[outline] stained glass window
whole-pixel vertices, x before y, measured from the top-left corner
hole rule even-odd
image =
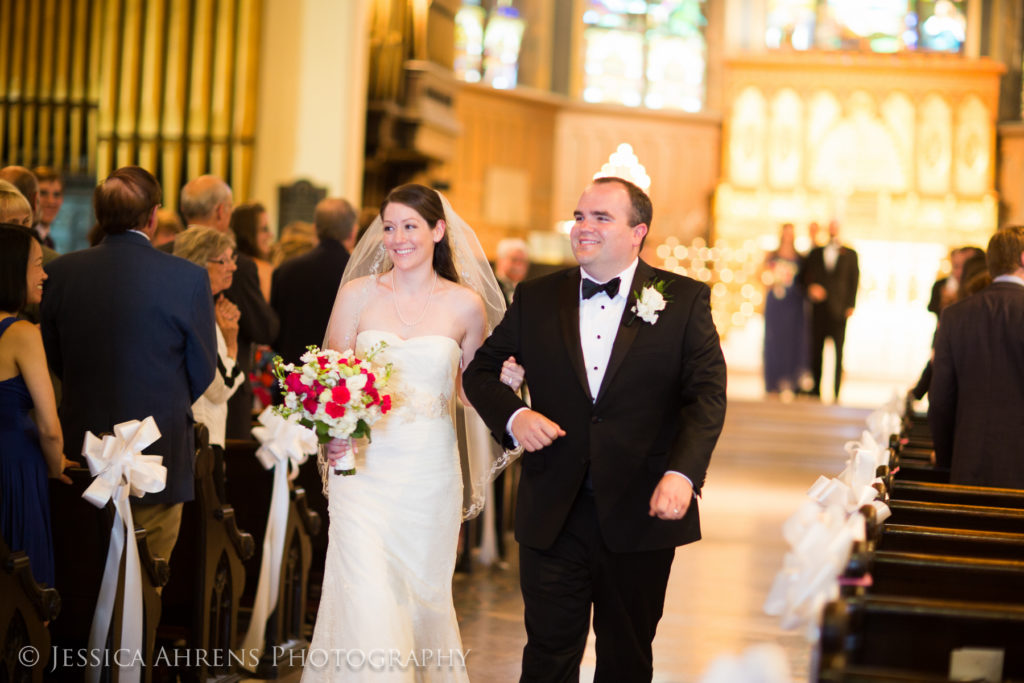
[[[853,50],[888,53],[912,50],[940,51],[958,53],[962,51],[966,33],[966,0],[767,0],[765,45],[770,48]]]
[[[584,13],[584,56],[583,99],[592,102],[609,102],[653,108],[671,108],[697,111],[703,108],[707,52],[704,30],[706,25],[704,0],[589,0]]]

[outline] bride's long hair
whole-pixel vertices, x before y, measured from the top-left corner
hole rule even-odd
[[[392,189],[382,203],[380,209],[380,214],[382,221],[386,207],[391,203],[401,204],[415,210],[428,224],[431,230],[435,229],[438,221],[446,221],[445,211],[439,195],[435,190],[420,184],[405,184]],[[455,283],[460,282],[454,261],[451,244],[447,229],[441,239],[434,245],[432,266],[438,275]]]

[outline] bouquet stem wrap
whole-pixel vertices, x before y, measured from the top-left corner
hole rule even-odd
[[[244,652],[254,651],[262,653],[267,620],[276,607],[280,586],[280,573],[288,521],[289,497],[288,482],[298,476],[298,469],[306,460],[308,454],[317,453],[318,440],[315,432],[299,424],[297,416],[293,419],[282,418],[269,406],[260,415],[258,420],[262,426],[253,428],[252,434],[261,444],[255,455],[266,469],[274,468],[274,480],[264,540],[258,584],[252,615],[242,646]]]
[[[82,452],[95,479],[83,494],[83,498],[98,508],[104,507],[108,500],[113,500],[115,512],[101,586],[88,641],[89,652],[104,651],[112,618],[120,571],[121,555],[125,552],[125,575],[120,647],[131,660],[119,669],[119,681],[134,683],[141,679],[143,635],[141,563],[134,535],[134,526],[129,495],[139,496],[163,490],[166,483],[166,472],[161,456],[142,455],[140,451],[160,439],[160,432],[152,416],[142,421],[128,421],[114,426],[114,435],[105,435],[101,441],[90,432],[86,433]],[[97,665],[87,669],[86,678],[87,683],[99,683],[102,668]]]

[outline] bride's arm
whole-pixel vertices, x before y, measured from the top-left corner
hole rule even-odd
[[[354,350],[360,316],[371,293],[373,282],[373,277],[365,277],[352,280],[339,289],[327,327],[323,347],[339,351]]]
[[[466,304],[463,308],[461,318],[464,324],[465,332],[461,342],[462,358],[457,379],[457,390],[460,398],[465,406],[472,406],[462,387],[462,374],[486,338],[486,314],[482,299],[474,293],[469,293]]]

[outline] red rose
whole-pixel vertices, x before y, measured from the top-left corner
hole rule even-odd
[[[343,404],[336,402],[328,402],[325,406],[326,413],[333,418],[339,418],[344,417],[346,410],[345,406]]]
[[[367,384],[370,385],[374,385],[376,379],[374,374],[370,372],[364,372],[367,376]]]
[[[327,366],[329,362],[327,358],[323,356],[317,356],[316,359],[319,364],[321,368],[323,368]]]
[[[379,393],[377,389],[371,386],[364,387],[364,393],[372,399],[370,405],[374,405],[380,402],[380,398]]]
[[[332,389],[332,400],[337,403],[342,404],[347,404],[351,397],[350,392],[345,384],[340,384]]]
[[[307,412],[311,414],[315,414],[317,410],[319,404],[316,398],[308,397],[303,400],[303,406]]]
[[[382,414],[386,414],[391,408],[391,395],[385,395],[381,402],[381,410]]]

